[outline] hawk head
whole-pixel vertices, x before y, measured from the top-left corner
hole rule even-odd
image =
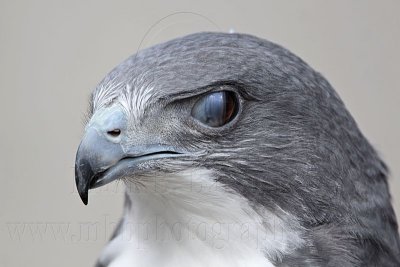
[[[283,230],[289,233],[281,248],[267,241],[260,251],[270,262],[284,264],[311,262],[317,265],[359,263],[375,260],[379,264],[382,255],[399,263],[399,245],[396,220],[391,206],[386,178],[387,172],[385,165],[361,133],[343,103],[327,81],[299,58],[276,44],[245,34],[198,33],[173,40],[141,51],[127,59],[109,73],[92,93],[90,118],[76,156],[76,182],[79,193],[84,203],[88,203],[88,190],[119,179],[136,189],[128,194],[132,204],[144,209],[160,211],[169,210],[174,214],[194,214],[198,217],[217,218],[221,213],[239,220],[248,213],[247,219],[260,221],[260,227],[268,228],[272,217],[279,222]]]

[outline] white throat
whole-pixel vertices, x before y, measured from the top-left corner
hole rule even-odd
[[[284,254],[289,253],[301,245],[303,241],[299,236],[299,232],[295,220],[284,214],[274,214],[262,208],[251,207],[245,198],[214,180],[212,172],[204,169],[195,169],[161,177],[141,177],[139,187],[134,187],[128,182],[128,194],[133,206],[125,212],[122,230],[107,246],[100,257],[100,261],[110,262],[108,266],[147,266],[170,267],[185,266],[189,267],[202,266],[255,266],[274,266],[269,259],[278,259]]]

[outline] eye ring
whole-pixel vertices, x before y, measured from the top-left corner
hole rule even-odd
[[[205,95],[198,99],[194,105],[191,112],[191,116],[203,124],[208,126],[214,128],[222,127],[230,122],[235,118],[238,113],[239,109],[239,101],[236,93],[232,91],[227,90],[212,92]]]

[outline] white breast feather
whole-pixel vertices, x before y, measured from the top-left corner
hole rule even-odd
[[[236,266],[241,267],[274,266],[268,258],[276,259],[292,251],[301,245],[304,241],[300,238],[299,229],[295,219],[284,213],[274,214],[262,208],[251,207],[245,198],[214,181],[212,172],[204,169],[197,169],[161,177],[138,177],[142,185],[139,189],[126,182],[130,189],[128,193],[132,203],[131,209],[125,215],[121,233],[107,245],[99,259],[113,258],[109,266],[114,267],[131,266],[184,267],[195,267],[206,266],[211,267]],[[284,221],[290,221],[290,225],[285,225]]]

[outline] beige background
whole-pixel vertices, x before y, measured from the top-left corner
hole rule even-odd
[[[397,214],[400,214],[400,140],[399,106],[400,100],[400,52],[400,1],[306,1],[199,1],[191,3],[187,1],[55,1],[51,0],[33,1],[2,1],[0,3],[0,51],[1,147],[0,160],[1,174],[0,197],[0,266],[91,266],[106,241],[121,211],[123,190],[119,183],[91,193],[89,206],[83,205],[75,191],[73,169],[75,152],[82,133],[82,120],[90,91],[111,68],[138,49],[179,35],[202,30],[216,30],[227,31],[233,27],[236,31],[250,33],[284,45],[325,75],[337,90],[369,140],[379,151],[392,170],[391,185]],[[193,12],[199,14],[187,13],[172,14],[179,11]]]

